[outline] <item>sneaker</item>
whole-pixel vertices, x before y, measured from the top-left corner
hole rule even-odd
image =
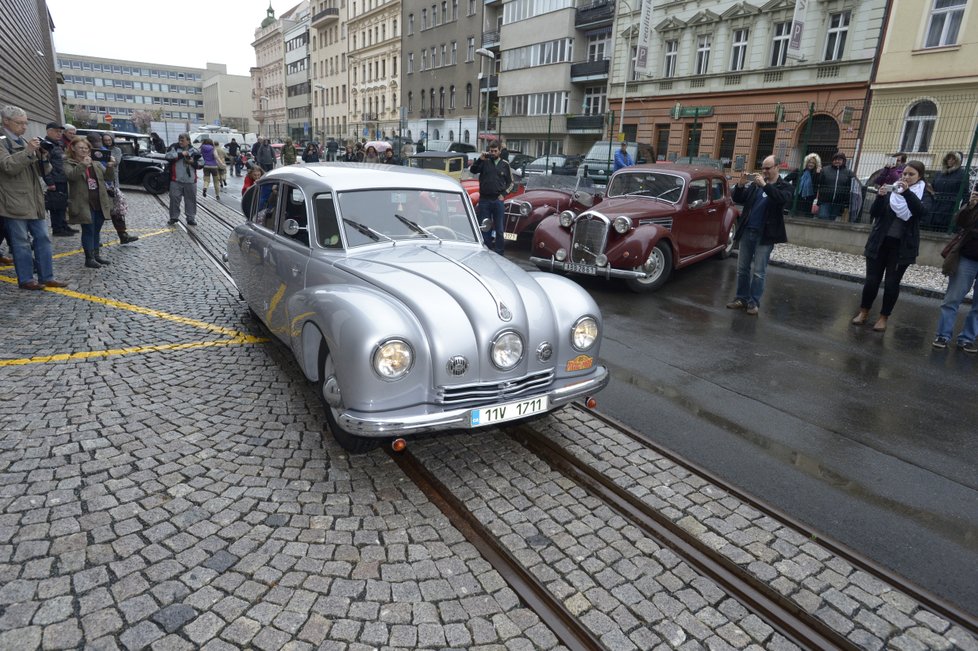
[[[757,315],[759,310],[756,304],[751,303],[746,307],[745,313],[749,315]]]
[[[171,219],[166,223],[170,226],[176,225],[179,221],[178,219]]]
[[[203,191],[203,197],[207,197],[207,188],[204,188]]]
[[[56,237],[70,237],[75,234],[75,231],[63,230],[52,231],[52,235]]]
[[[140,237],[133,235],[127,234],[120,236],[120,244],[126,244],[131,243],[137,241]]]
[[[69,285],[65,282],[54,280],[40,282],[44,287],[53,288],[65,288]]]
[[[746,302],[741,299],[737,298],[726,305],[727,309],[745,309],[748,307]]]
[[[936,336],[932,343],[932,347],[936,349],[945,349],[947,346],[949,340],[948,337],[940,336]]]
[[[978,348],[974,341],[958,341],[957,348],[967,353],[973,354],[978,353]]]

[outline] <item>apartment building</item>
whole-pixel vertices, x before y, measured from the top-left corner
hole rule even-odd
[[[347,62],[349,95],[347,137],[374,139],[388,137],[401,131],[400,111],[401,17],[401,0],[348,0],[347,35]]]
[[[863,150],[858,172],[863,177],[878,169],[890,154],[900,151],[922,161],[928,169],[939,170],[943,157],[950,151],[965,152],[965,163],[978,127],[976,104],[978,92],[978,14],[973,1],[963,0],[894,0],[872,89],[872,99],[866,120]]]
[[[310,47],[312,95],[313,130],[320,143],[331,137],[339,139],[349,133],[347,127],[348,112],[347,107],[347,44],[346,17],[347,13],[346,0],[318,0],[312,4],[310,22]]]
[[[707,7],[696,0],[678,0],[654,6],[652,35],[648,44],[649,68],[642,74],[635,74],[635,54],[641,3],[637,1],[615,16],[615,55],[609,92],[612,108],[624,97],[623,131],[628,138],[651,143],[660,161],[682,156],[708,156],[757,170],[763,157],[773,152],[792,168],[811,150],[829,159],[836,150],[842,150],[851,158],[857,154],[873,65],[878,56],[887,0],[824,0],[800,3],[789,0],[772,0],[762,3],[722,0]],[[803,22],[804,30],[792,41],[792,20]]]
[[[140,111],[151,115],[153,120],[201,123],[205,122],[205,105],[203,91],[205,69],[59,53],[58,65],[64,80],[60,92],[66,113],[79,126],[110,122],[115,130],[139,131],[132,117]]]
[[[310,140],[312,136],[311,111],[311,95],[309,38],[310,38],[309,10],[308,6],[295,13],[292,20],[285,20],[283,33],[286,97],[286,122],[285,135],[296,141]]]
[[[54,26],[44,0],[29,0],[18,4],[18,10],[5,12],[4,20],[0,24],[0,37],[5,45],[0,54],[0,105],[15,105],[26,111],[30,125],[27,134],[43,136],[45,124],[49,121],[63,121],[63,116],[57,90],[58,78],[55,72],[54,55],[51,34]]]
[[[274,10],[270,4],[267,14],[256,31],[252,46],[255,50],[256,65],[251,68],[253,113],[255,120],[259,123],[261,135],[281,140],[287,133],[287,98],[284,37],[286,30],[294,26],[292,17],[308,7],[308,1],[303,1],[283,14],[282,18],[276,18]]]
[[[457,141],[475,145],[484,123],[480,119],[480,85],[487,91],[495,86],[488,84],[489,75],[496,79],[490,58],[478,56],[478,49],[486,47],[483,2],[479,0],[402,0],[402,23],[405,29],[402,38],[404,62],[402,73],[401,103],[403,107],[406,136],[413,141],[421,139]],[[495,43],[498,48],[498,31],[495,31]]]

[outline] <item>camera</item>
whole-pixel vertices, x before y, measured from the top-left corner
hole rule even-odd
[[[46,151],[51,151],[54,147],[54,143],[43,138],[40,142],[40,147]]]

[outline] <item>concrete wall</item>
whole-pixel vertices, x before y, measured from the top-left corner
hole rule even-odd
[[[871,228],[870,224],[851,224],[828,222],[805,218],[786,218],[786,225],[789,243],[797,245],[859,255],[863,255],[863,250]],[[926,232],[921,234],[920,251],[916,264],[940,267],[943,261],[940,252],[951,237],[946,234]]]

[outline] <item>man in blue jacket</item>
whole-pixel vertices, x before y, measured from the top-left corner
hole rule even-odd
[[[615,155],[614,164],[614,171],[617,171],[622,168],[634,165],[634,161],[627,151],[627,143],[622,141],[620,149]]]
[[[764,288],[766,269],[775,243],[787,242],[783,210],[792,199],[792,188],[779,176],[779,160],[774,156],[768,156],[762,163],[762,171],[749,177],[745,174],[741,176],[732,194],[733,201],[744,206],[734,239],[739,241],[738,266],[736,298],[725,306],[730,309],[744,309],[748,315],[757,315],[760,301]]]

